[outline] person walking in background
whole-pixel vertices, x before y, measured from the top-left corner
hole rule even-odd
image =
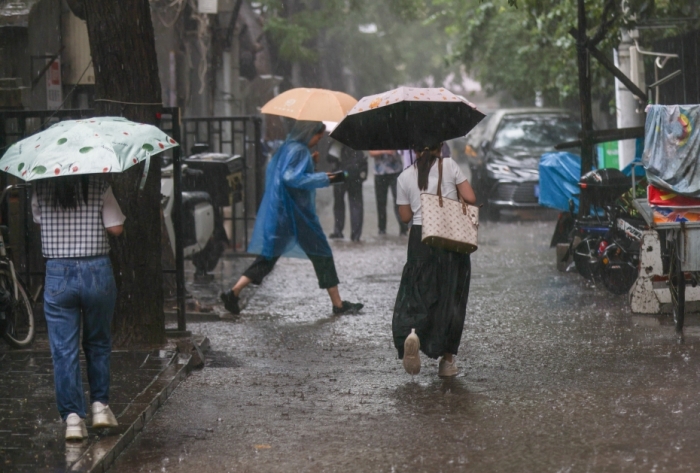
[[[219,295],[226,309],[233,314],[240,314],[239,298],[241,291],[250,284],[260,285],[281,256],[305,257],[311,260],[321,289],[326,289],[331,300],[333,314],[357,313],[364,305],[341,300],[338,288],[339,281],[331,249],[320,224],[315,208],[315,189],[328,186],[331,182],[330,173],[314,172],[314,162],[318,160],[318,151],[312,155],[310,151],[323,137],[325,124],[313,121],[297,121],[284,142],[274,155],[267,167],[265,179],[265,192],[259,208],[248,252],[259,255],[229,291]]]
[[[421,193],[437,194],[439,171],[437,160],[443,160],[441,194],[447,199],[457,200],[459,194],[469,205],[476,202],[474,191],[457,164],[450,158],[441,158],[441,144],[418,148],[415,152],[416,162],[401,173],[398,182],[398,192],[397,201],[402,222],[412,222],[408,244],[407,261],[404,267],[393,313],[392,328],[394,344],[408,374],[417,374],[420,370],[419,349],[432,359],[440,358],[438,375],[442,377],[457,376],[458,370],[454,358],[458,350],[464,325],[471,273],[470,255],[458,253],[430,246],[422,242],[422,230]]]
[[[363,221],[363,206],[362,185],[367,177],[367,158],[364,152],[353,150],[337,141],[333,140],[328,152],[327,160],[333,164],[333,171],[344,171],[347,176],[344,183],[334,185],[334,229],[328,238],[337,239],[344,238],[343,232],[345,223],[345,195],[347,192],[350,215],[351,238],[352,242],[359,242],[362,233]]]
[[[86,360],[91,403],[92,427],[113,427],[119,425],[109,406],[111,339],[110,328],[116,301],[117,291],[111,263],[108,255],[110,248],[107,234],[119,236],[122,232],[125,219],[107,181],[100,176],[65,176],[37,181],[32,197],[33,221],[41,225],[42,255],[47,258],[44,295],[44,308],[54,368],[56,400],[60,416],[66,423],[66,440],[82,440],[88,436],[85,422],[86,412],[79,358],[79,350],[82,324],[82,345]]]
[[[403,170],[403,163],[402,158],[396,151],[388,150],[376,150],[369,153],[371,157],[375,160],[374,172],[375,190],[378,218],[378,231],[380,235],[386,234],[387,214],[387,197],[389,188],[393,196],[394,204],[394,212],[399,223],[400,235],[407,235],[408,225],[400,220],[396,203],[397,193],[397,179]]]

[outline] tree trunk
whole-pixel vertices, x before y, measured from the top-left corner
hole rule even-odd
[[[123,235],[117,239],[112,239],[112,258],[119,291],[113,324],[115,344],[122,345],[161,343],[164,339],[164,324],[161,253],[160,158],[152,159],[144,190],[137,189],[143,164],[118,176],[113,185],[115,194],[127,218]],[[95,111],[98,116],[122,116],[133,121],[154,124],[162,102],[153,28],[149,0],[100,0],[84,2],[86,20],[95,75]]]

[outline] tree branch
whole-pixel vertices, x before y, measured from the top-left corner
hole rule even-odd
[[[589,41],[590,46],[595,46],[602,41],[609,30],[617,19],[616,12],[616,0],[606,0],[601,18],[601,22],[594,36]]]

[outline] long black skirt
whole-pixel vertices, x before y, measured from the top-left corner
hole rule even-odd
[[[401,360],[403,356],[403,345],[406,337],[411,333],[411,329],[415,328],[420,340],[421,350],[429,357],[435,359],[446,353],[457,354],[464,325],[469,290],[471,270],[470,256],[432,247],[421,242],[422,234],[422,227],[414,224],[410,231],[407,262],[404,267],[400,285],[395,304],[392,325],[394,343]]]

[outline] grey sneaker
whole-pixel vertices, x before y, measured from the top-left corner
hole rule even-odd
[[[83,419],[78,416],[78,414],[72,413],[67,416],[66,421],[66,430],[65,439],[68,440],[81,441],[88,436],[87,428]]]
[[[457,367],[456,362],[453,357],[453,362],[448,362],[443,356],[440,360],[439,364],[438,377],[454,377],[459,373],[459,369]]]
[[[114,415],[108,405],[103,404],[100,402],[94,402],[92,405],[92,426],[97,428],[110,427],[115,427],[119,425]]]
[[[419,338],[413,328],[412,331],[405,340],[404,345],[403,365],[407,373],[414,375],[418,374],[420,371],[421,365],[419,353],[420,345]]]

